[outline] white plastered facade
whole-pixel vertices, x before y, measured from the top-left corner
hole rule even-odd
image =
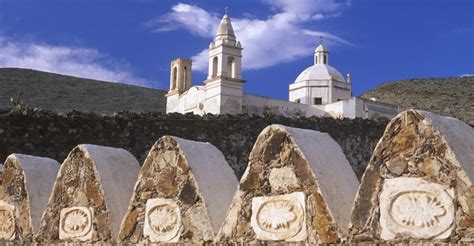
[[[377,118],[382,117],[391,118],[398,114],[402,109],[392,105],[384,104],[352,96],[352,85],[349,73],[346,78],[335,68],[329,65],[329,50],[321,43],[314,51],[314,64],[303,71],[289,87],[289,100],[284,100],[252,95],[243,93],[244,81],[242,75],[242,46],[236,37],[229,17],[225,14],[218,27],[216,36],[209,46],[209,58],[208,75],[203,85],[191,86],[191,60],[179,58],[171,62],[170,90],[167,95],[166,113],[191,113],[200,115],[209,114],[238,114],[242,113],[259,115],[270,114],[282,115],[288,117],[295,116],[318,117]]]

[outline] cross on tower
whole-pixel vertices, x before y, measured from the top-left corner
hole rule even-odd
[[[323,42],[323,36],[320,36],[320,38],[319,43],[322,44]]]
[[[226,5],[225,10],[225,15],[229,14],[228,13],[228,7]]]

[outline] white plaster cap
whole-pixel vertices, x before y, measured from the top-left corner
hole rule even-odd
[[[328,51],[325,46],[322,45],[324,44],[320,44],[315,50],[315,54],[317,52],[328,52]]]
[[[57,161],[52,159],[34,156],[19,154],[12,154],[7,157],[6,164],[9,159],[18,161],[19,162],[24,174],[24,181],[26,186],[30,211],[32,229],[34,233],[39,227],[42,215],[47,206],[48,200],[52,190],[54,182],[59,170],[60,165]]]
[[[224,15],[218,27],[216,35],[216,40],[218,39],[222,39],[226,38],[227,39],[234,40],[236,39],[233,28],[231,22],[230,18],[226,15]]]
[[[460,166],[465,173],[465,175],[459,173],[461,179],[463,179],[467,184],[474,185],[474,129],[465,123],[457,119],[450,117],[443,117],[430,112],[416,110],[416,112],[420,113],[425,117],[424,122],[431,125],[438,130],[449,146],[450,152],[458,162]],[[399,117],[406,112],[402,112],[395,118]]]
[[[208,211],[210,221],[215,233],[217,233],[225,218],[227,210],[231,204],[232,199],[237,189],[239,183],[232,169],[226,160],[222,152],[213,145],[207,142],[201,142],[184,139],[173,136],[169,136],[175,140],[185,156],[200,191],[205,201]]]
[[[294,83],[302,82],[310,80],[323,80],[334,79],[334,80],[342,82],[346,82],[346,81],[341,73],[335,68],[329,65],[325,64],[316,64],[312,66],[305,69],[296,79]]]

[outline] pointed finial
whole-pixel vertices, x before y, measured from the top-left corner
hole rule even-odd
[[[225,9],[225,15],[229,14],[228,13],[228,7],[227,6],[223,9]]]
[[[319,44],[322,44],[323,42],[323,36],[320,36]]]

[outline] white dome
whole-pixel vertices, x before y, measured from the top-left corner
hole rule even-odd
[[[307,68],[296,78],[295,83],[296,83],[309,80],[322,80],[333,79],[337,81],[343,82],[347,82],[346,81],[343,76],[338,70],[331,66],[326,64],[316,64],[312,66]]]

